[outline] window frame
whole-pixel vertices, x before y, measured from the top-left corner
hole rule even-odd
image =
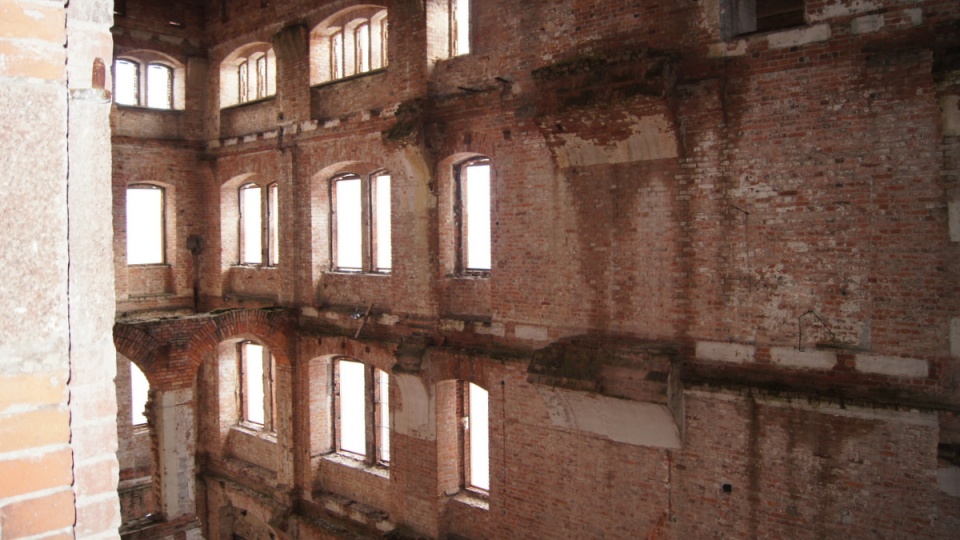
[[[125,192],[125,215],[126,222],[125,226],[126,236],[126,266],[155,266],[167,264],[167,233],[166,229],[167,215],[167,197],[166,188],[155,184],[139,182],[127,185]],[[130,225],[129,192],[134,189],[151,190],[159,190],[160,194],[160,221],[159,226],[160,260],[156,262],[146,262],[130,263]]]
[[[460,464],[460,488],[472,495],[487,499],[490,495],[489,482],[489,391],[481,386],[469,381],[459,381],[457,392],[459,456]],[[488,467],[487,488],[480,487],[472,483],[472,435],[471,426],[472,422],[470,392],[471,385],[485,391],[487,398],[487,421],[488,431],[486,452],[488,460]]]
[[[238,243],[237,266],[266,267],[279,267],[280,259],[279,232],[279,181],[267,183],[255,181],[248,181],[243,183],[236,189],[238,214],[237,219],[237,237]],[[244,211],[244,190],[254,188],[260,190],[259,220],[260,252],[259,261],[251,261],[246,258],[247,253],[245,248],[246,232],[245,220],[247,215]]]
[[[267,346],[252,340],[241,340],[237,344],[238,396],[238,424],[249,429],[275,434],[276,426],[276,361],[275,357]],[[263,408],[264,420],[262,424],[249,418],[249,398],[246,394],[246,375],[249,371],[247,364],[250,360],[245,349],[249,345],[256,345],[262,349],[260,361],[262,365]]]
[[[131,56],[117,56],[112,66],[113,74],[113,83],[114,103],[119,106],[130,107],[136,107],[167,111],[178,110],[177,91],[175,90],[177,83],[177,73],[180,69],[166,60],[147,60]],[[122,62],[135,66],[134,89],[135,103],[124,103],[116,100],[119,79],[118,74],[118,65]],[[164,90],[166,106],[157,106],[151,105],[150,80],[150,71],[152,67],[159,67],[164,69],[168,76],[166,86]],[[150,53],[146,58],[159,56],[155,53]]]
[[[455,230],[455,266],[457,274],[461,276],[489,277],[493,269],[493,220],[494,206],[493,190],[495,174],[491,159],[485,156],[475,156],[461,161],[454,165],[454,196],[453,207]],[[467,208],[468,204],[464,190],[464,182],[467,169],[478,165],[487,165],[489,169],[489,197],[490,229],[487,240],[490,245],[490,268],[469,268],[468,263],[469,236]]]
[[[806,16],[806,0],[790,0],[794,3],[790,10],[784,11],[787,15],[783,20],[777,22],[776,14],[772,15],[766,10],[757,5],[765,3],[768,9],[770,5],[769,0],[721,0],[721,28],[722,38],[728,40],[747,35],[779,31],[807,25]]]
[[[448,20],[449,36],[448,52],[450,58],[468,55],[472,53],[472,35],[471,28],[473,19],[471,11],[471,0],[448,0]],[[458,21],[458,7],[465,4],[467,23],[465,28],[462,28]],[[461,46],[460,34],[464,29],[468,35],[464,41],[466,45],[465,50],[461,50]]]
[[[333,416],[332,421],[333,453],[373,466],[388,468],[390,463],[390,422],[391,416],[389,408],[389,373],[361,360],[345,356],[340,356],[333,359]],[[363,413],[365,440],[365,453],[361,455],[342,446],[343,427],[341,422],[343,409],[342,400],[344,388],[341,382],[341,362],[348,362],[362,366],[363,374],[363,393],[364,409]],[[382,377],[386,377],[386,385],[388,393],[385,400],[382,394]],[[388,424],[383,426],[384,413]],[[386,427],[386,438],[382,431]]]
[[[386,8],[361,10],[358,15],[356,10],[348,8],[327,19],[311,32],[311,58],[319,57],[311,62],[317,62],[311,75],[311,84],[326,84],[378,72],[388,67],[388,35],[389,16]]]
[[[162,110],[174,110],[174,79],[175,69],[166,63],[153,61],[146,64],[146,77],[144,86],[145,90],[144,102],[147,108]],[[161,107],[157,107],[150,104],[151,100],[150,85],[150,72],[153,67],[162,68],[167,74],[167,83],[165,86],[165,99],[167,106]]]
[[[135,429],[141,428],[146,428],[149,422],[147,415],[147,408],[150,398],[149,399],[150,385],[149,380],[137,364],[132,361],[128,360],[129,364],[130,391],[131,403],[130,425]],[[137,409],[138,402],[136,390],[138,386],[134,379],[137,379],[136,372],[146,383],[146,391],[143,401],[142,399],[143,407],[139,412]],[[138,423],[138,417],[142,417],[143,421]]]
[[[391,274],[393,269],[392,242],[392,207],[393,201],[392,176],[386,169],[378,169],[368,174],[359,174],[351,172],[344,172],[329,178],[328,193],[330,203],[329,228],[330,271],[339,273]],[[361,243],[359,267],[344,266],[339,259],[340,228],[344,225],[340,220],[341,214],[338,209],[338,194],[337,183],[344,181],[356,181],[360,180],[360,228],[359,235]],[[388,178],[389,185],[387,201],[390,219],[384,228],[378,217],[378,210],[380,206],[378,187],[379,178]],[[390,254],[389,266],[384,266],[379,255],[380,242],[383,239],[380,234],[385,228],[389,233],[388,239]]]

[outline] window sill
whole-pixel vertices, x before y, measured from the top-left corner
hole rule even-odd
[[[451,279],[474,280],[490,279],[492,272],[490,271],[466,271],[453,274],[446,276]]]
[[[333,269],[329,271],[330,274],[343,275],[375,276],[386,277],[391,276],[393,272],[381,271],[364,271],[360,270],[338,269]]]
[[[165,263],[127,263],[127,268],[171,268],[172,265]]]
[[[267,431],[260,426],[246,423],[241,423],[232,427],[232,430],[237,432],[245,436],[255,437],[256,438],[271,443],[277,443],[276,433],[271,431]]]
[[[385,465],[378,463],[372,465],[360,459],[341,453],[335,452],[322,456],[322,460],[365,472],[374,476],[385,479],[389,479],[390,475],[389,468]]]
[[[476,492],[466,489],[462,489],[452,496],[452,500],[457,502],[480,510],[489,511],[489,501],[487,495]]]
[[[251,263],[239,263],[232,265],[232,268],[242,269],[259,270],[274,270],[278,269],[278,265],[271,265]]]
[[[233,110],[243,109],[242,108],[272,101],[275,101],[276,95],[272,95],[261,98],[240,103],[237,103],[225,106],[221,106],[220,109],[222,111]]]
[[[125,110],[149,112],[164,113],[171,113],[180,114],[184,112],[184,109],[169,108],[171,109],[151,107],[136,105],[121,104],[113,102],[119,110]]]
[[[387,72],[387,67],[383,67],[365,72],[323,82],[311,85],[311,89],[317,89],[350,81],[364,78]]]

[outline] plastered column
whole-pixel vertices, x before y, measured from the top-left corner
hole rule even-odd
[[[194,390],[190,388],[159,392],[159,411],[157,424],[161,489],[160,502],[162,511],[168,520],[196,513],[195,489],[195,462],[196,436],[194,412]]]

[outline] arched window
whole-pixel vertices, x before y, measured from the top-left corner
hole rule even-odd
[[[335,361],[334,382],[336,400],[335,405],[336,409],[334,431],[337,452],[371,463],[387,464],[390,460],[389,443],[389,374],[370,365],[345,358],[340,358]],[[368,433],[374,434],[372,440],[367,437]]]
[[[220,97],[221,107],[226,107],[238,104],[246,103],[268,98],[276,94],[276,59],[274,51],[268,43],[257,43],[242,47],[231,54],[221,63],[220,80]]]
[[[120,105],[135,106],[145,106],[151,108],[168,110],[182,107],[182,103],[177,103],[175,95],[182,82],[176,81],[177,73],[182,74],[182,68],[175,67],[165,60],[163,62],[150,59],[162,55],[146,51],[140,51],[141,58],[126,57],[118,58],[114,64],[114,102]]]
[[[380,69],[387,65],[387,10],[367,5],[342,11],[327,19],[311,32],[311,83],[316,84],[339,79]]]
[[[250,341],[241,341],[238,345],[238,367],[240,383],[240,422],[248,427],[270,431],[275,431],[275,419],[276,399],[274,387],[275,367],[275,360],[267,347]]]
[[[490,271],[492,267],[491,242],[491,168],[489,159],[481,156],[462,162],[455,167],[456,194],[454,212],[457,227],[456,236],[457,242],[458,272],[463,273],[485,273]]]
[[[126,231],[127,265],[161,264],[165,262],[164,254],[165,204],[164,189],[158,186],[147,184],[136,184],[128,187],[126,191]]]
[[[239,263],[259,265],[267,261],[267,265],[274,266],[279,262],[278,230],[279,224],[278,184],[274,182],[266,186],[266,199],[263,195],[264,191],[258,183],[246,183],[239,188]]]
[[[331,248],[333,269],[337,271],[354,272],[388,272],[392,269],[391,214],[391,178],[388,173],[381,171],[364,176],[347,172],[331,179],[330,191],[331,201]]]

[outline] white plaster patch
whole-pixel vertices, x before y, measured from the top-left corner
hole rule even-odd
[[[517,325],[514,330],[514,334],[517,338],[535,341],[545,341],[549,340],[548,329],[544,327],[525,325]]]
[[[223,140],[223,146],[230,146],[238,144],[238,139],[236,138],[228,138]]]
[[[860,372],[878,374],[898,377],[921,378],[926,378],[930,372],[927,360],[887,356],[867,355],[855,355],[855,369]]]
[[[960,135],[960,96],[956,95],[945,95],[940,98],[940,107],[942,115],[942,127],[944,136],[956,136]]]
[[[812,22],[817,22],[836,17],[841,17],[874,10],[879,8],[879,2],[872,0],[835,0],[834,2],[825,6],[821,13],[813,14],[808,17]]]
[[[595,140],[586,140],[575,134],[562,133],[557,136],[565,142],[556,149],[558,163],[561,168],[606,164],[613,164],[670,158],[674,158],[678,156],[677,144],[671,122],[663,115],[655,115],[628,119],[632,124],[632,134],[625,139],[602,145]]]
[[[383,314],[377,322],[381,325],[390,326],[396,325],[400,321],[400,317],[395,315],[387,314]]]
[[[300,124],[300,129],[302,132],[315,131],[318,127],[318,121],[314,120],[309,121],[305,121]]]
[[[912,24],[915,26],[922,24],[923,20],[923,12],[921,8],[912,8],[904,10],[905,15],[910,18]]]
[[[505,325],[502,323],[494,323],[486,324],[478,323],[474,325],[474,332],[481,335],[493,335],[501,337],[505,336]]]
[[[664,448],[679,448],[681,444],[679,429],[673,416],[667,407],[662,405],[615,398],[588,393],[549,387],[537,386],[537,389],[547,408],[553,425],[564,428],[588,432],[615,441],[640,446],[648,446]]]
[[[818,369],[825,370],[832,369],[836,364],[836,357],[835,353],[828,351],[810,350],[802,351],[789,347],[778,347],[771,349],[770,353],[772,362],[777,365],[803,369]]]
[[[696,347],[696,357],[699,359],[726,362],[739,364],[752,361],[755,355],[755,347],[747,345],[733,343],[715,342],[697,342]]]
[[[954,466],[943,468],[938,468],[938,480],[940,492],[941,491],[953,497],[960,497],[960,467]]]
[[[301,308],[301,314],[305,316],[312,317],[319,317],[319,313],[317,309],[313,307],[309,306],[305,306]]]
[[[323,125],[324,128],[330,128],[335,127],[340,125],[340,120],[338,119],[332,119],[324,122]]]
[[[257,140],[257,135],[255,134],[251,134],[253,135],[247,135],[243,137],[243,142],[246,143],[253,142]]]
[[[830,26],[827,24],[819,24],[819,25],[775,33],[768,36],[768,44],[771,49],[784,48],[798,46],[812,43],[825,41],[830,38],[831,34]]]
[[[851,32],[855,35],[870,33],[880,30],[884,25],[883,15],[878,14],[857,17],[851,23]]]
[[[436,440],[435,400],[422,380],[412,375],[399,373],[393,375],[401,395],[399,400],[391,400],[395,405],[395,409],[391,415],[392,428],[396,433],[424,440]]]
[[[277,138],[279,134],[279,130],[271,130],[273,131],[268,131],[263,133],[263,139],[273,139]]]
[[[742,56],[746,54],[747,48],[747,44],[746,40],[740,39],[732,42],[719,42],[710,44],[708,50],[708,57],[713,58]]]

